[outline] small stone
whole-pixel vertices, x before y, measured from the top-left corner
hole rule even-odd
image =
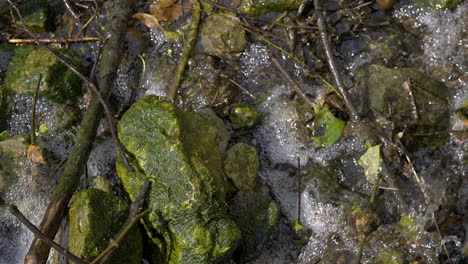
[[[238,190],[245,191],[254,191],[258,189],[259,185],[259,179],[257,175],[257,172],[259,168],[259,162],[257,153],[256,149],[252,146],[242,143],[238,143],[232,147],[227,151],[226,156],[224,163],[225,172],[227,177],[231,179]]]
[[[231,111],[229,118],[230,118],[231,122],[240,127],[249,128],[253,127],[259,120],[260,116],[259,114],[254,107],[250,105],[240,104],[241,105],[234,106],[232,110]]]

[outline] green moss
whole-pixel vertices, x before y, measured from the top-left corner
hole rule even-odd
[[[282,11],[293,11],[298,9],[302,1],[300,0],[242,0],[239,9],[244,12],[256,15],[259,15],[275,11],[281,12]]]
[[[399,223],[398,224],[398,230],[405,239],[411,244],[415,243],[418,235],[419,233],[419,228],[416,221],[410,216],[402,216]]]
[[[158,246],[165,263],[211,263],[221,258],[231,249],[235,247],[239,237],[239,233],[234,223],[227,218],[224,201],[225,193],[225,182],[218,145],[219,132],[211,123],[196,114],[183,112],[169,100],[155,96],[145,96],[132,106],[121,119],[118,128],[119,139],[131,155],[131,161],[135,167],[139,168],[139,172],[131,173],[126,170],[119,159],[117,163],[117,172],[131,198],[135,199],[141,189],[144,178],[154,179],[149,194],[149,206],[152,210],[148,218],[146,226],[154,243]]]
[[[388,248],[387,248],[383,251],[382,255],[379,256],[378,260],[378,264],[403,264],[402,253],[396,249]]]
[[[19,10],[22,16],[26,26],[30,31],[35,32],[45,32],[48,30],[49,20],[49,0],[28,0],[18,7]],[[16,22],[18,25],[22,25],[22,21],[18,19]]]
[[[38,47],[24,46],[15,48],[13,57],[11,57],[9,66],[5,78],[5,89],[24,94],[34,94],[40,74],[42,74],[42,78],[39,95],[47,98],[52,101],[60,103],[71,103],[75,102],[81,94],[81,81],[78,76],[69,70],[60,63],[56,61],[54,57],[46,51]],[[65,49],[55,49],[54,51],[63,59],[80,70],[80,59],[78,55],[71,50]]]
[[[96,189],[88,189],[76,193],[73,198],[70,208],[69,215],[70,224],[69,243],[69,249],[74,254],[90,261],[97,257],[100,252],[106,248],[109,242],[120,229],[128,216],[129,204],[122,199],[100,190]],[[135,226],[126,238],[124,243],[112,259],[111,263],[141,263],[142,253],[142,238],[137,225]]]
[[[231,179],[238,190],[249,191],[254,191],[258,188],[259,184],[259,180],[257,176],[257,172],[259,168],[259,162],[257,153],[256,149],[252,146],[242,143],[238,143],[232,147],[227,151],[225,160],[224,162],[224,166],[227,177]]]
[[[259,120],[260,116],[259,114],[254,107],[250,105],[241,104],[234,106],[232,110],[229,117],[231,121],[231,122],[238,126],[243,127],[250,128],[254,126]]]

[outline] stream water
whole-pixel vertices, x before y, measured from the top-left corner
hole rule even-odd
[[[347,137],[328,148],[315,149],[298,139],[297,114],[288,102],[286,85],[279,84],[281,79],[269,70],[273,67],[267,53],[268,45],[258,40],[249,43],[239,60],[240,71],[237,77],[245,88],[257,95],[265,95],[257,109],[263,116],[261,124],[252,131],[252,142],[259,152],[261,165],[259,175],[280,207],[284,216],[273,239],[267,243],[260,257],[251,263],[311,263],[318,256],[338,254],[337,258],[359,250],[359,244],[356,235],[350,228],[343,208],[311,194],[319,192],[313,182],[304,180],[301,191],[301,224],[312,233],[300,247],[296,244],[288,223],[298,219],[298,188],[297,183],[298,163],[303,168],[314,165],[326,167],[332,161],[339,159],[346,169],[339,174],[338,179],[343,182],[349,181],[347,177],[361,171],[354,153],[362,152],[365,148],[361,141],[354,137]],[[449,104],[454,109],[459,108],[468,98],[468,66],[467,62],[468,44],[467,22],[468,4],[465,0],[454,10],[445,10],[437,12],[422,8],[416,4],[407,4],[393,11],[393,17],[409,28],[417,28],[421,35],[415,48],[421,52],[408,55],[405,61],[407,65],[445,83],[449,90]],[[428,217],[421,212],[434,212],[453,198],[460,208],[468,208],[468,179],[466,163],[467,141],[462,138],[452,137],[447,144],[436,150],[422,149],[414,153],[413,162],[421,178],[425,195],[430,198],[430,208],[424,208],[417,202],[411,204],[410,215],[417,219]],[[17,172],[19,180],[3,195],[6,200],[15,204],[33,223],[38,224],[47,205],[52,186],[55,182],[54,170],[41,167],[24,166]],[[7,212],[0,210],[0,264],[22,263],[33,237],[31,233]],[[157,59],[171,48],[175,54],[181,50],[180,43],[168,43],[161,32],[156,30],[150,34],[151,47],[146,53],[147,72],[142,82],[143,89],[133,96],[137,98],[145,94],[165,95],[168,80],[160,82],[165,70],[158,67]],[[446,232],[446,236],[439,238],[433,230],[425,235],[431,238],[418,245],[430,251],[441,252],[441,244],[446,245],[453,257],[453,263],[463,263],[461,251],[468,238],[463,237],[463,228],[460,222],[460,227]],[[115,155],[109,155],[112,150],[112,141],[99,139],[88,163],[89,177],[103,175],[107,178],[115,177],[114,167]],[[61,161],[67,157],[73,142],[71,132],[55,133],[45,132],[43,139],[48,150],[53,153],[52,167],[58,168]],[[20,109],[30,109],[31,96],[15,97],[18,102],[15,113],[8,122],[8,130],[12,136],[28,132],[30,113]],[[115,98],[125,105],[132,97],[129,84],[133,81],[126,70],[120,70],[113,93]],[[365,53],[355,53],[343,64],[352,77],[355,70],[372,59]],[[38,106],[38,116],[52,131],[56,125],[48,113],[56,111],[56,107],[40,100]],[[368,263],[384,244],[376,243],[365,248],[362,263]],[[303,89],[317,98],[325,87],[304,84]],[[463,123],[452,113],[450,130],[463,130]],[[368,193],[371,187],[364,185],[353,191]],[[197,107],[203,106],[203,99],[192,104]],[[428,256],[430,260],[439,261],[437,257]],[[330,253],[330,247],[334,247],[335,253]],[[465,233],[468,226],[465,219]]]

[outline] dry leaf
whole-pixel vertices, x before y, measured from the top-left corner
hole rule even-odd
[[[137,19],[141,22],[148,27],[152,29],[160,28],[160,26],[158,20],[152,15],[144,13],[137,13],[132,16]]]
[[[44,159],[42,149],[39,147],[41,146],[30,144],[27,151],[27,156],[30,161],[37,164],[47,164]]]
[[[182,15],[183,9],[183,8],[179,6],[175,6],[172,4],[178,4],[180,0],[162,0],[157,3],[150,5],[150,13],[159,21],[175,21]]]

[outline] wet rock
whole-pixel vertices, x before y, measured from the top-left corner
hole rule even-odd
[[[253,106],[244,104],[239,104],[232,107],[229,117],[231,121],[231,122],[240,127],[249,128],[253,127],[259,120],[260,116],[259,114]]]
[[[217,116],[213,110],[209,108],[205,108],[197,112],[202,116],[202,117],[206,119],[214,126],[218,129],[219,133],[219,138],[215,141],[219,142],[219,150],[221,155],[225,154],[230,137],[230,134],[223,120]]]
[[[240,191],[235,197],[231,203],[229,210],[229,213],[241,230],[242,237],[237,250],[235,251],[234,256],[238,261],[242,261],[251,260],[257,257],[261,252],[264,242],[275,228],[278,222],[280,214],[280,210],[278,205],[268,197],[262,194],[250,192],[244,192]]]
[[[401,29],[400,29],[395,26],[390,26],[372,34],[371,38],[368,42],[367,50],[372,60],[378,63],[384,63],[387,65],[395,65],[398,59],[402,57],[403,51],[403,37]]]
[[[76,193],[73,198],[69,212],[70,225],[69,238],[69,250],[76,255],[90,261],[97,257],[99,253],[106,248],[109,242],[120,229],[128,217],[129,209],[128,203],[122,199],[100,190],[96,189],[88,189]],[[142,255],[142,237],[138,226],[135,226],[129,233],[121,246],[112,258],[111,263],[123,263],[127,264],[136,263],[141,263]]]
[[[232,147],[227,151],[225,160],[224,161],[224,167],[227,177],[231,179],[238,190],[245,191],[255,191],[259,186],[259,179],[257,175],[257,172],[259,168],[259,162],[257,153],[256,149],[252,146],[242,143],[238,143]]]
[[[17,172],[21,166],[20,162],[24,162],[28,146],[26,142],[26,137],[22,135],[18,135],[7,139],[0,142],[0,191],[6,192],[9,187],[17,181],[18,177]]]
[[[81,94],[81,81],[78,76],[69,70],[55,59],[53,56],[43,49],[36,47],[24,46],[14,48],[14,53],[11,58],[7,73],[6,72],[4,87],[8,90],[14,91],[21,94],[34,94],[40,74],[42,73],[42,79],[39,94],[54,102],[61,103],[71,103],[75,102]],[[54,51],[67,62],[79,69],[81,64],[80,59],[74,51],[66,49],[55,49]]]
[[[464,0],[421,0],[417,2],[420,3],[420,4],[431,8],[437,10],[451,8],[455,8],[458,4],[462,2]]]
[[[123,165],[121,159],[117,160],[117,172],[132,200],[139,194],[144,179],[148,178],[154,180],[148,195],[148,201],[151,211],[146,226],[149,233],[153,241],[158,246],[161,261],[165,263],[213,263],[226,256],[236,247],[240,234],[235,224],[228,217],[225,202],[225,177],[222,169],[221,156],[218,149],[219,131],[209,121],[194,113],[184,112],[167,99],[151,95],[143,97],[125,113],[118,127],[119,138],[126,149],[132,154],[132,165],[139,170],[135,173],[128,172]]]
[[[49,0],[30,0],[25,2],[21,5],[18,8],[22,16],[26,26],[30,31],[35,32],[46,32],[48,28],[49,24]],[[17,18],[16,24],[23,27],[21,20]]]
[[[406,128],[402,141],[408,149],[416,149],[422,147],[428,147],[435,148],[445,143],[447,138],[447,134],[431,134],[431,133],[449,130],[449,112],[446,101],[446,89],[443,84],[409,68],[392,69],[379,65],[368,65],[359,69],[356,76],[357,81],[361,84],[358,88],[357,94],[361,100],[360,104],[361,112],[365,115],[372,115],[379,119],[385,119],[393,122],[396,126],[397,131],[390,131],[395,134]],[[413,99],[403,85],[405,82],[409,82],[409,86],[413,95]],[[415,104],[418,118],[414,118],[415,110],[413,106]],[[427,136],[418,136],[417,133],[422,133]]]
[[[11,111],[11,107],[12,103],[11,102],[11,98],[8,92],[8,91],[5,90],[3,86],[0,86],[0,131],[2,131],[6,130],[7,126],[7,122],[9,118]]]
[[[300,0],[241,0],[240,4],[239,9],[244,12],[256,15],[259,15],[275,11],[279,12],[286,11],[293,11],[298,9],[302,1]]]
[[[229,58],[238,56],[244,50],[246,43],[245,31],[239,27],[240,20],[232,13],[223,13],[222,16],[218,15],[212,15],[208,17],[202,25],[201,36],[201,43],[205,53],[222,58]]]

